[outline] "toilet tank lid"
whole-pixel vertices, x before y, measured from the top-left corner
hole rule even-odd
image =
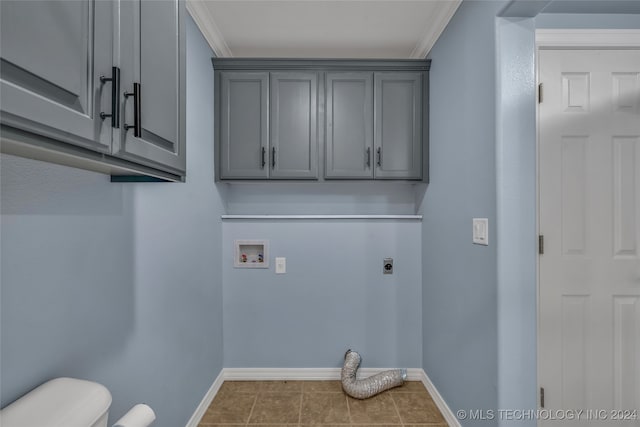
[[[0,426],[5,427],[90,427],[106,413],[111,405],[112,397],[107,388],[100,384],[84,380],[69,378],[56,378],[41,385],[6,407],[0,413]]]

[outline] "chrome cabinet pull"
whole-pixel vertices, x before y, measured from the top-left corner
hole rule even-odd
[[[103,84],[107,82],[111,82],[111,113],[100,112],[100,118],[103,120],[110,116],[111,120],[111,126],[114,128],[119,128],[119,103],[120,81],[120,71],[119,67],[112,67],[112,73],[111,77],[100,76],[100,82]]]
[[[132,125],[125,124],[124,126],[125,130],[134,129],[134,136],[140,138],[142,133],[141,130],[141,87],[140,83],[134,83],[133,88],[133,92],[124,92],[125,99],[133,95],[134,101],[134,124]]]
[[[261,167],[263,170],[266,164],[266,149],[267,148],[263,147],[261,149],[261,156],[262,154],[261,161]]]
[[[371,149],[369,146],[366,150],[366,164],[367,168],[370,168],[371,164]]]
[[[381,147],[378,147],[377,150],[377,166],[380,167],[381,167],[382,159],[381,151]]]

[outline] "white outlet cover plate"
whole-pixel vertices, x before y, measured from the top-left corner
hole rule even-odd
[[[488,218],[473,218],[473,243],[481,245],[488,245]]]
[[[275,260],[275,273],[278,274],[285,274],[286,272],[286,258],[284,257],[276,257]]]

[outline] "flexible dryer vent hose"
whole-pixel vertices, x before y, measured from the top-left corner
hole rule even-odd
[[[342,388],[349,396],[359,399],[365,399],[373,396],[386,390],[402,385],[406,378],[407,374],[406,369],[395,369],[382,372],[365,379],[357,380],[356,377],[357,370],[361,362],[361,356],[356,352],[348,350],[345,355],[345,359],[341,374]]]

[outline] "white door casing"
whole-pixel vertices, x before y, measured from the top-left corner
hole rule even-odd
[[[581,420],[539,420],[539,426],[599,425],[640,426],[640,50],[558,50],[538,50],[539,81],[543,84],[543,101],[539,106],[539,229],[544,238],[544,251],[539,260],[539,385],[545,389],[545,409],[584,410]],[[612,420],[617,415],[625,416],[625,410],[629,411],[629,420]]]

